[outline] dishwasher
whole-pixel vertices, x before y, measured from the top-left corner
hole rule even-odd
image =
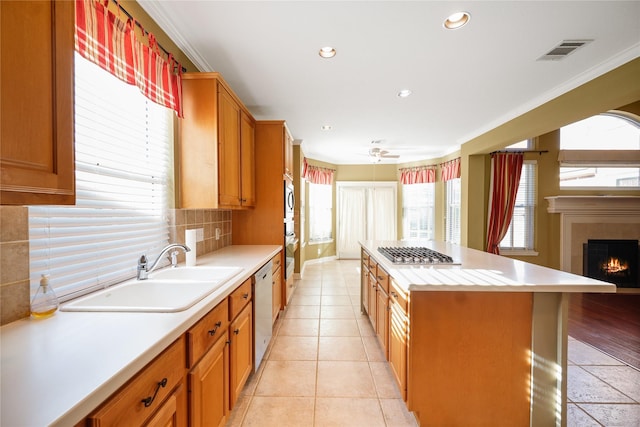
[[[272,337],[272,261],[270,261],[254,274],[254,334],[255,338],[254,345],[254,371],[257,371]]]

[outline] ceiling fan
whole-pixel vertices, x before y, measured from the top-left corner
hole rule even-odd
[[[369,151],[370,161],[371,159],[372,163],[376,163],[380,162],[382,158],[398,158],[401,156],[391,154],[387,151],[376,147],[374,148],[370,148]]]

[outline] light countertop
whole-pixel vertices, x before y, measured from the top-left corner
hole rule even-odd
[[[406,290],[417,291],[472,291],[495,292],[602,292],[611,293],[616,292],[616,286],[613,284],[549,268],[448,243],[436,241],[368,241],[359,242],[396,282]],[[451,256],[458,265],[416,266],[400,265],[394,264],[376,249],[384,246],[423,246]]]
[[[39,320],[27,318],[3,326],[0,330],[1,381],[0,400],[0,425],[8,427],[61,426],[72,426],[99,405],[221,301],[234,289],[253,274],[281,250],[281,245],[231,246],[197,257],[197,265],[239,266],[244,270],[224,285],[187,310],[175,313],[56,312],[52,317]]]

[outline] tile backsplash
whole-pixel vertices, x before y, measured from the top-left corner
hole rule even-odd
[[[21,206],[0,206],[0,326],[19,319],[29,316],[30,294],[29,267],[29,247],[28,208]],[[204,237],[203,241],[197,243],[197,254],[202,255],[219,249],[231,244],[231,210],[195,209],[172,209],[170,213],[170,242],[185,243],[185,230],[202,228]],[[179,258],[180,263],[185,261],[184,254],[180,253]],[[216,229],[219,229],[219,239],[216,239]]]

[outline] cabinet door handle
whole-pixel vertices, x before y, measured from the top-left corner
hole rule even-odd
[[[250,294],[246,293],[242,295],[243,299],[248,299],[249,295]]]
[[[234,334],[238,335],[240,331],[239,329],[235,329],[234,332]]]
[[[209,335],[212,336],[216,333],[217,329],[221,326],[222,322],[221,321],[217,321],[219,322],[216,322],[213,329],[208,331]]]
[[[398,299],[398,295],[394,292],[392,290],[391,295],[396,299]]]
[[[151,406],[156,397],[158,392],[160,388],[164,388],[167,384],[167,378],[165,377],[159,382],[157,384],[155,391],[153,395],[141,400],[141,401],[144,405],[144,407],[148,407]]]

